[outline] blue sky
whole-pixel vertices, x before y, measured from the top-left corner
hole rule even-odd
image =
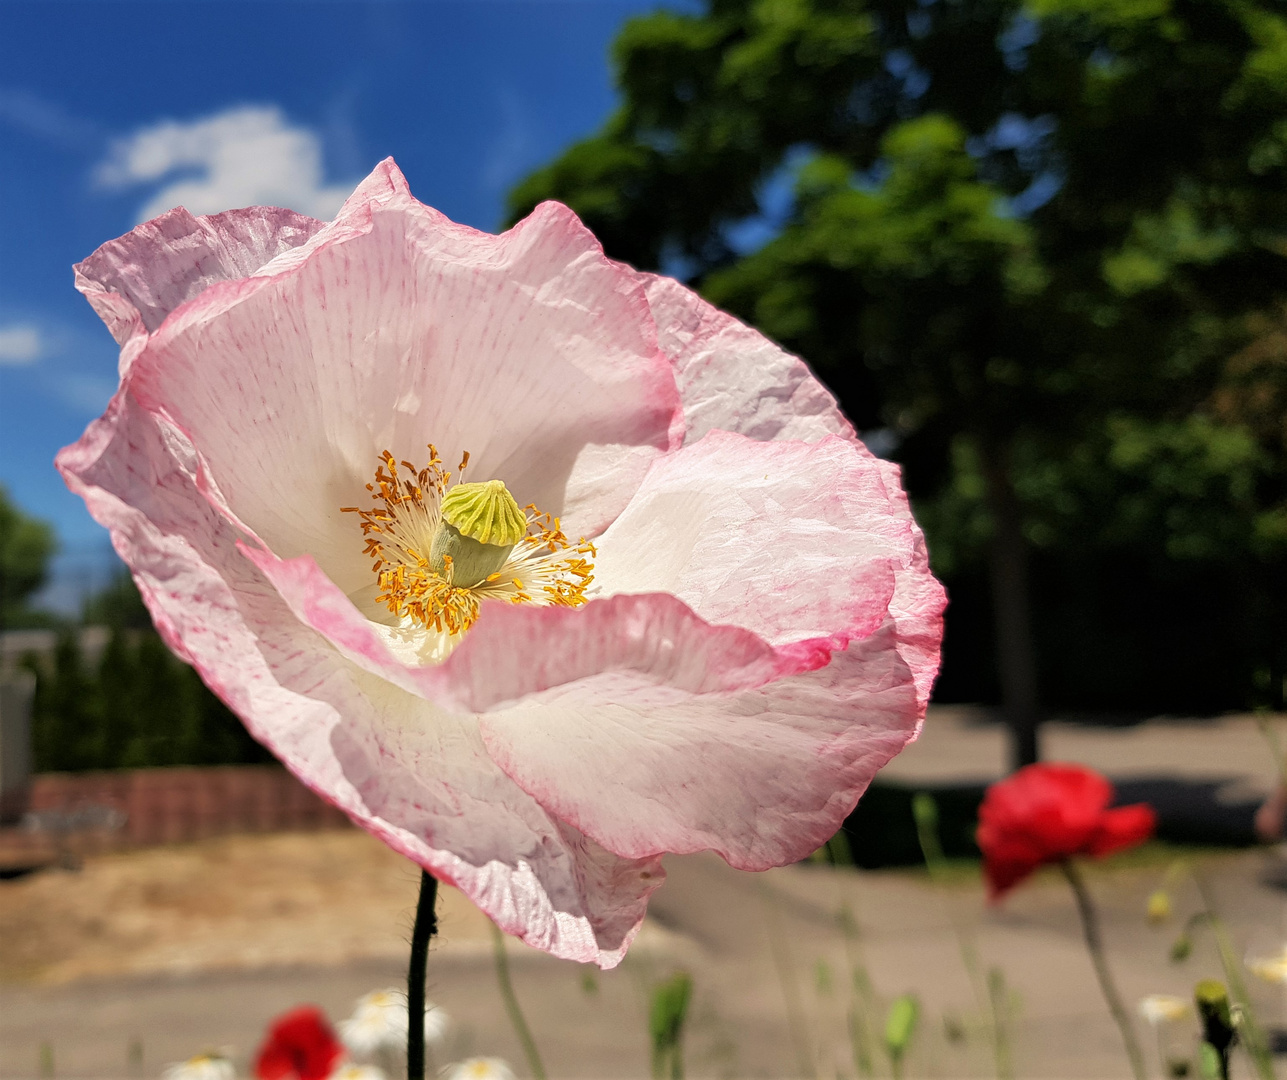
[[[195,0],[18,3],[0,0],[0,481],[22,508],[55,524],[62,546],[50,603],[67,608],[112,566],[105,535],[64,487],[52,465],[53,455],[103,409],[114,387],[117,348],[72,283],[71,265],[148,215],[182,202],[196,213],[255,203],[284,205],[328,217],[354,183],[387,154],[396,157],[417,196],[459,221],[492,231],[499,226],[506,189],[572,141],[596,129],[615,104],[607,50],[625,18],[658,7],[658,0],[379,0],[371,3]]]

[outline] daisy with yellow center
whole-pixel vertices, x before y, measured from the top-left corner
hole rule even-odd
[[[1162,994],[1151,994],[1141,999],[1138,1006],[1141,1017],[1153,1027],[1178,1021],[1187,1016],[1190,1010],[1189,1002],[1185,999],[1174,995]]]
[[[339,1022],[337,1026],[341,1039],[350,1052],[360,1057],[405,1048],[408,1032],[408,1007],[405,991],[389,988],[369,992],[357,1000],[352,1016]],[[447,1014],[432,1002],[425,1002],[424,1035],[426,1043],[435,1044],[443,1040],[449,1021]]]
[[[583,539],[573,545],[564,534],[558,520],[530,505],[522,509],[501,480],[461,482],[470,457],[466,452],[457,470],[455,484],[431,443],[427,465],[417,470],[408,460],[400,463],[386,450],[367,489],[376,500],[374,508],[344,507],[342,512],[358,514],[378,588],[377,602],[404,628],[429,632],[436,639],[428,651],[432,660],[443,657],[478,618],[482,600],[492,599],[511,603],[576,607],[584,603],[593,572],[594,545]]]
[[[230,1059],[220,1053],[209,1051],[195,1056],[183,1062],[168,1066],[163,1073],[165,1080],[234,1080],[235,1069]]]
[[[1279,953],[1262,957],[1251,957],[1246,960],[1246,965],[1251,972],[1267,982],[1287,985],[1287,945]]]
[[[442,1080],[515,1080],[515,1072],[504,1059],[485,1057],[475,1057],[447,1066],[442,1073]]]

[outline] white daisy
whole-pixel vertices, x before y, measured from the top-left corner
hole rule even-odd
[[[1160,994],[1152,994],[1141,999],[1138,1006],[1140,1015],[1153,1027],[1182,1019],[1189,1011],[1189,1004],[1186,999],[1174,995]]]
[[[405,1047],[408,1027],[407,1001],[405,991],[388,988],[370,992],[357,1001],[353,1015],[337,1024],[341,1040],[354,1055],[372,1054],[384,1049],[399,1049]],[[448,1024],[447,1014],[431,1002],[426,1002],[425,1025],[425,1038],[427,1043],[436,1043],[442,1040]]]
[[[228,1058],[218,1053],[208,1052],[193,1057],[185,1061],[168,1066],[163,1073],[165,1080],[235,1080],[235,1068]]]
[[[386,1080],[386,1075],[382,1069],[372,1065],[361,1065],[348,1063],[338,1067],[327,1080]]]
[[[448,1065],[440,1073],[441,1080],[516,1080],[516,1074],[507,1062],[498,1058],[476,1057]]]
[[[1272,983],[1287,984],[1287,945],[1278,954],[1267,957],[1247,958],[1246,965],[1251,972],[1264,980]]]

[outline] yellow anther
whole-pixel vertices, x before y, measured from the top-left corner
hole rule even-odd
[[[500,480],[449,485],[451,474],[444,470],[435,446],[429,444],[430,461],[419,471],[408,461],[397,462],[388,450],[381,453],[372,484],[365,485],[378,501],[370,510],[344,506],[341,512],[358,514],[366,555],[372,559],[378,587],[376,601],[397,618],[454,638],[465,633],[478,617],[481,599],[578,607],[585,602],[585,590],[593,578],[591,563],[583,556],[594,555],[594,545],[582,540],[574,548],[563,533],[558,520],[530,505],[524,513]],[[463,454],[457,476],[468,464],[469,454]],[[404,480],[398,465],[415,479]]]

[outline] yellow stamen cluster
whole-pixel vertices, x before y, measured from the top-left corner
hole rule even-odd
[[[481,599],[496,599],[511,602],[575,607],[584,603],[586,590],[593,579],[594,544],[583,540],[574,546],[562,531],[559,521],[530,504],[525,509],[522,533],[500,569],[473,585],[454,585],[451,556],[446,556],[436,571],[429,558],[438,530],[448,528],[443,517],[443,501],[452,497],[451,473],[444,469],[435,447],[429,444],[430,461],[418,471],[409,461],[397,462],[387,450],[383,453],[372,483],[365,485],[376,501],[374,508],[343,507],[341,512],[358,514],[365,539],[365,554],[372,558],[379,591],[377,599],[394,617],[453,638],[465,633],[478,617]],[[457,485],[469,460],[466,453],[457,471]],[[399,473],[399,463],[409,475]]]

